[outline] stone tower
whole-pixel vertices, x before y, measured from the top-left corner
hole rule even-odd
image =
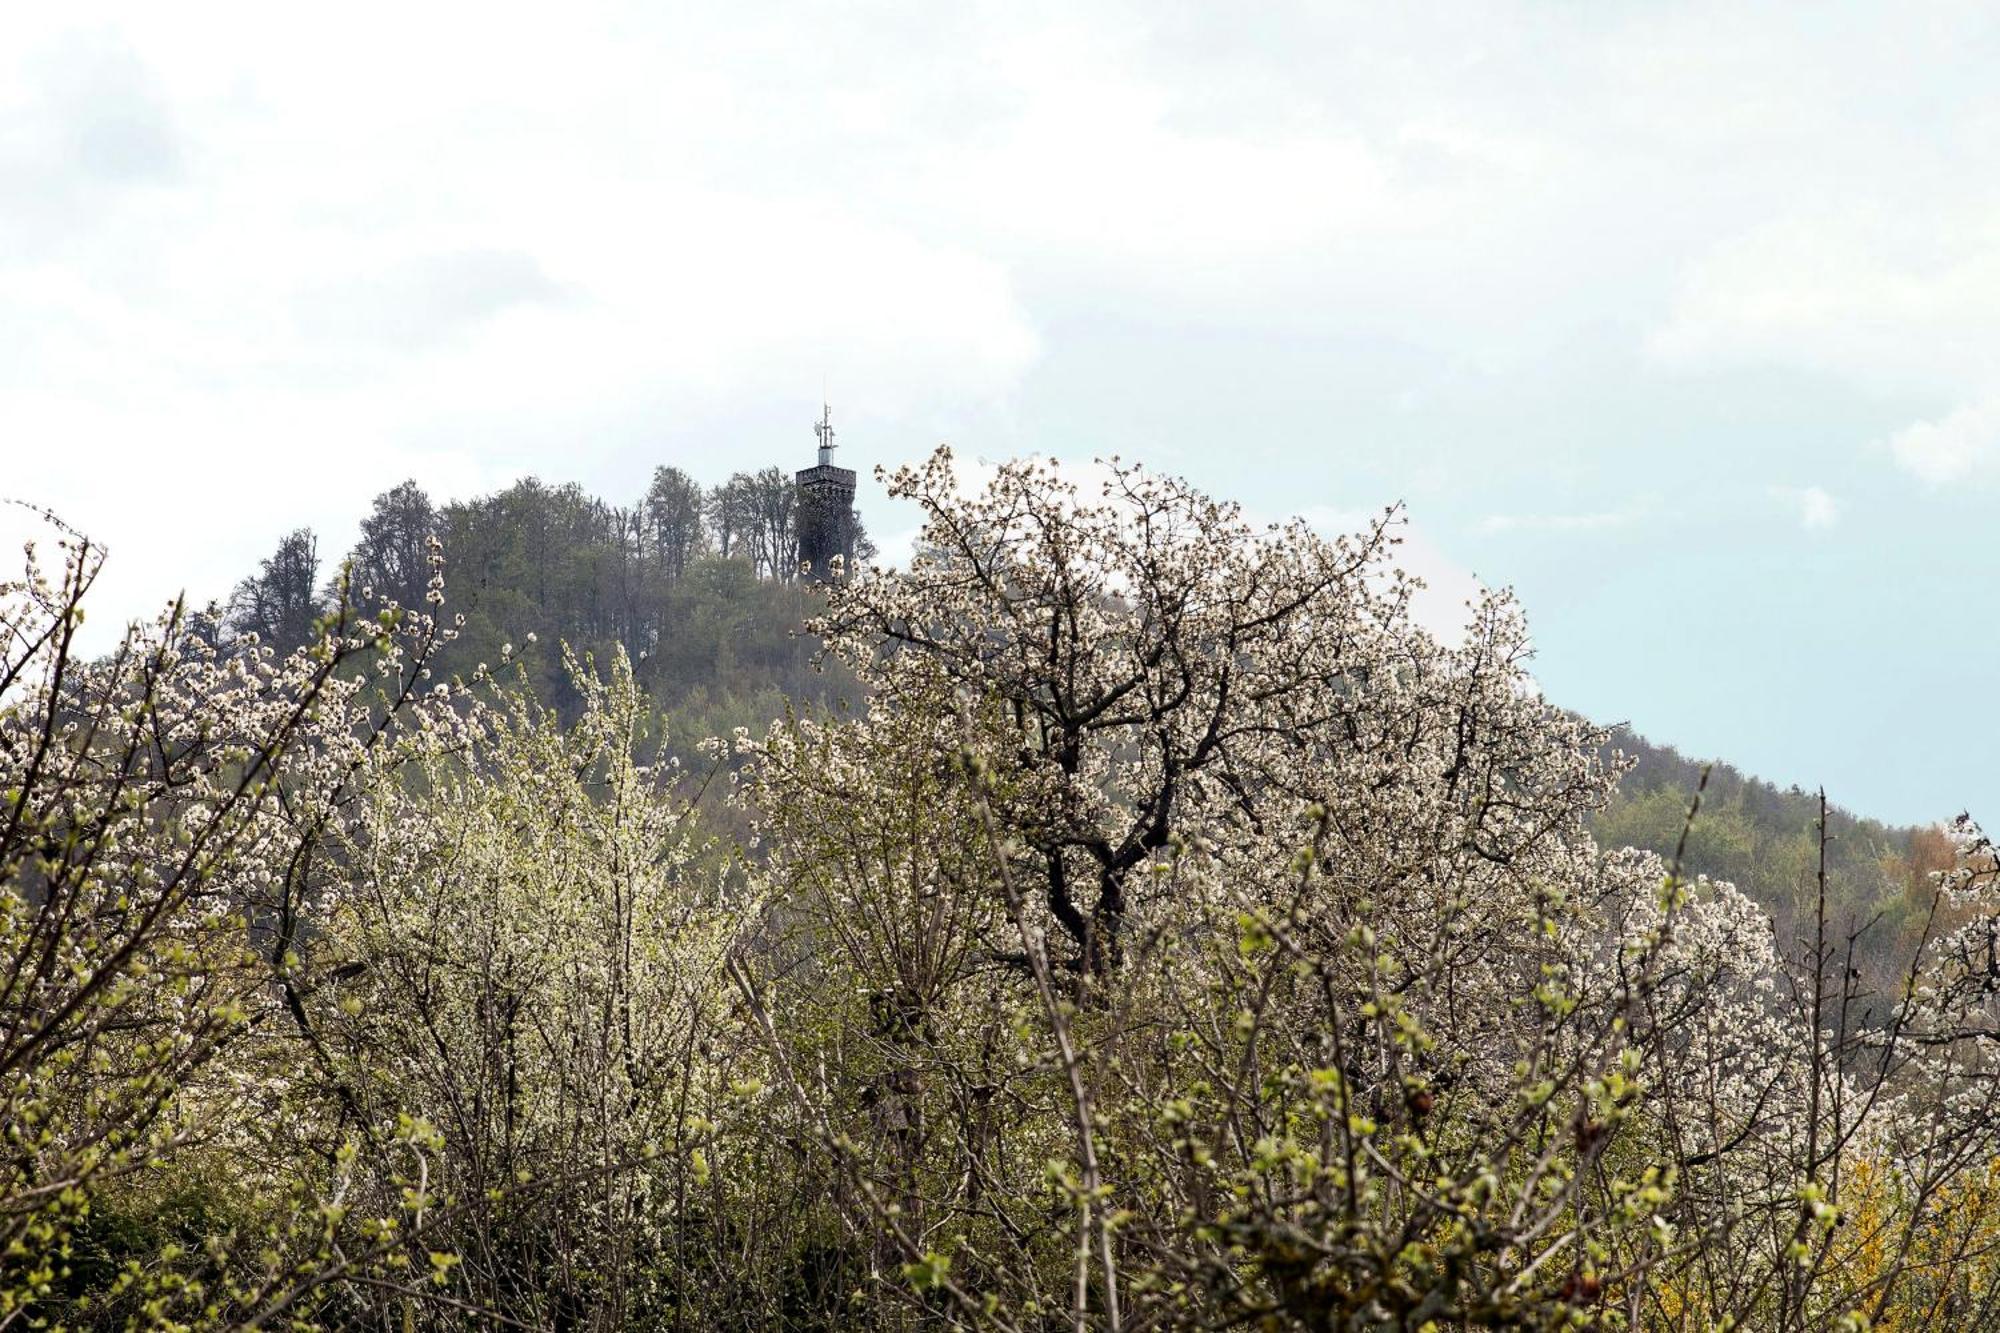
[[[798,557],[807,580],[827,579],[838,556],[845,578],[854,561],[854,533],[853,508],[856,491],[856,472],[833,465],[834,432],[830,422],[830,408],[823,404],[823,418],[814,426],[818,442],[817,464],[796,473]]]

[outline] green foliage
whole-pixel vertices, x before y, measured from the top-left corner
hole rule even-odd
[[[550,486],[530,477],[497,493],[438,506],[410,481],[378,496],[348,565],[352,596],[368,608],[387,601],[414,612],[434,610],[457,629],[433,664],[439,678],[473,679],[480,666],[517,668],[534,694],[572,718],[582,703],[562,657],[566,647],[585,661],[608,663],[621,651],[646,695],[672,720],[671,734],[691,738],[765,726],[787,700],[804,705],[853,701],[853,678],[838,666],[823,670],[814,640],[799,631],[821,603],[817,590],[793,576],[791,480],[775,469],[739,475],[707,495],[685,474],[663,467],[643,500],[624,508],[588,494],[576,485]],[[234,596],[230,624],[285,653],[307,642],[313,617],[337,600],[335,587],[318,588],[319,566],[311,532],[294,532]],[[433,605],[427,542],[440,541],[448,574]]]
[[[1770,915],[1777,938],[1793,946],[1802,939],[1815,909],[1820,852],[1818,796],[1798,789],[1781,789],[1720,762],[1709,767],[1698,814],[1690,825],[1687,816],[1705,766],[1627,731],[1618,731],[1605,746],[1607,761],[1629,763],[1611,802],[1591,816],[1591,831],[1604,845],[1637,847],[1671,858],[1685,837],[1683,871],[1732,882]],[[1829,917],[1839,937],[1858,931],[1854,959],[1875,998],[1893,998],[1930,902],[1931,876],[1953,866],[1953,850],[1936,827],[1893,827],[1829,805],[1825,847]]]

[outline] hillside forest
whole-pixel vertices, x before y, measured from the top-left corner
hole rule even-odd
[[[1477,603],[1462,642],[1443,643],[1412,619],[1393,509],[1348,537],[1249,526],[1233,506],[1135,466],[1084,489],[1048,462],[1009,462],[971,493],[944,450],[882,479],[924,522],[910,561],[821,582],[796,576],[789,477],[767,470],[708,489],[667,468],[627,507],[529,480],[485,498],[436,504],[411,482],[380,495],[344,559],[295,531],[219,607],[173,607],[97,658],[74,647],[102,552],[61,525],[0,599],[0,1329],[2000,1329],[2000,859],[1975,823],[1892,828],[1568,712],[1533,688],[1527,618],[1503,592]]]
[[[574,485],[548,486],[531,477],[491,495],[437,505],[413,480],[377,496],[351,552],[327,555],[310,529],[292,530],[218,608],[223,632],[287,653],[312,639],[317,624],[345,595],[359,610],[426,606],[435,540],[446,554],[445,608],[456,627],[431,668],[440,677],[470,677],[482,661],[497,668],[505,657],[536,696],[568,713],[582,701],[562,660],[563,647],[604,664],[622,651],[645,695],[676,714],[676,734],[697,738],[778,716],[787,700],[822,699],[833,678],[815,667],[810,646],[798,633],[808,613],[796,562],[797,491],[790,475],[774,467],[739,473],[707,489],[678,468],[660,467],[643,495],[629,504],[611,504]],[[856,515],[858,556],[871,560],[875,551]]]

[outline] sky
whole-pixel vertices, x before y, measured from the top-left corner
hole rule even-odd
[[[488,492],[528,473],[630,500],[662,463],[714,482],[736,469],[808,463],[821,397],[832,402],[843,463],[867,471],[950,443],[964,457],[1137,458],[1270,517],[1407,506],[1414,563],[1444,590],[1511,586],[1531,619],[1539,684],[1557,702],[1891,821],[2000,813],[1992,699],[2000,462],[2000,26],[1990,5],[1086,3],[762,5],[48,5],[0,11],[0,494],[48,506],[110,548],[97,623],[146,614],[178,589],[216,598],[299,524],[342,551],[373,495],[410,476],[441,498]],[[864,486],[864,516],[892,550],[913,523]]]

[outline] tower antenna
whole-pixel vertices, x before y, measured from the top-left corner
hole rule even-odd
[[[820,465],[829,465],[832,460],[832,451],[835,447],[834,440],[835,433],[830,421],[830,406],[823,400],[823,412],[821,420],[814,427],[818,441]]]

